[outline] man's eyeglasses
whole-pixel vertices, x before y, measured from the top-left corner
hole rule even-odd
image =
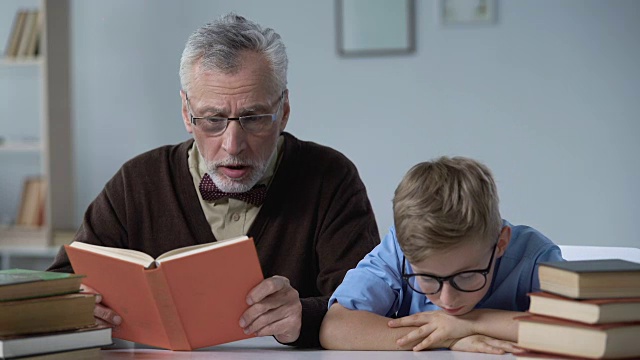
[[[487,280],[487,275],[490,271],[492,265],[497,244],[497,241],[493,248],[489,264],[486,269],[478,270],[471,270],[459,272],[450,276],[440,277],[429,274],[406,274],[405,269],[406,258],[403,256],[402,271],[402,277],[407,283],[412,290],[425,295],[430,295],[438,293],[442,289],[444,281],[448,281],[451,286],[457,290],[463,292],[473,292],[481,290],[486,284]]]
[[[238,121],[242,129],[248,133],[253,134],[261,134],[269,131],[276,120],[281,108],[286,90],[284,90],[276,101],[279,103],[275,113],[271,114],[262,114],[242,116],[233,118],[218,117],[214,116],[210,117],[194,117],[192,111],[187,93],[185,91],[185,96],[188,108],[191,123],[196,126],[202,131],[208,135],[214,136],[221,135],[226,129],[230,121]]]

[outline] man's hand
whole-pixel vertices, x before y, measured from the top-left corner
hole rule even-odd
[[[418,341],[422,338],[422,341],[413,347],[414,352],[426,349],[447,347],[456,339],[460,339],[475,334],[472,323],[465,318],[465,315],[459,316],[448,315],[442,311],[429,311],[415,314],[389,321],[388,326],[393,328],[406,327],[419,327],[401,338],[396,343],[401,346]]]
[[[93,294],[97,294],[96,295],[95,299],[96,303],[94,310],[94,316],[97,320],[98,323],[104,324],[112,327],[122,324],[122,319],[119,315],[109,308],[105,306],[101,305],[102,296],[92,288],[83,284],[81,286],[81,292]]]
[[[458,351],[473,352],[493,354],[504,354],[505,352],[516,353],[522,352],[523,350],[515,346],[516,344],[509,341],[497,339],[483,335],[473,335],[458,340],[454,340],[449,347],[452,350]]]
[[[274,276],[263,281],[250,291],[246,299],[247,303],[250,307],[243,314],[239,322],[240,326],[244,328],[244,331],[247,335],[252,333],[258,336],[266,336],[273,335],[280,343],[290,343],[298,339],[301,330],[302,312],[302,306],[300,301],[298,292],[291,286],[287,278],[280,276]]]

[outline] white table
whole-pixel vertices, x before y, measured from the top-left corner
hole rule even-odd
[[[195,360],[206,359],[229,360],[261,359],[294,360],[337,360],[341,359],[358,360],[383,360],[424,359],[447,360],[487,360],[491,359],[508,360],[516,359],[512,354],[500,355],[495,355],[449,351],[425,351],[421,352],[401,351],[346,351],[314,350],[297,349],[279,344],[271,337],[260,337],[188,352],[178,352],[139,347],[131,348],[124,348],[133,345],[129,343],[119,342],[115,344],[116,349],[102,350],[102,360],[121,359],[184,359]]]
[[[622,247],[590,246],[581,246],[559,245],[564,259],[569,260],[605,259],[621,259],[640,263],[640,248]]]
[[[331,360],[346,359],[381,360],[424,359],[447,360],[475,360],[491,359],[512,360],[516,358],[511,354],[495,355],[449,351],[425,351],[421,352],[399,351],[348,351],[306,350],[298,349],[278,344],[272,337],[261,337],[189,352],[175,352],[142,347],[129,342],[117,341],[116,346],[112,349],[102,351],[103,359],[188,359],[192,360],[207,359],[218,359],[223,360],[232,359],[270,359],[287,360],[291,359],[312,360]],[[640,249],[636,248],[585,246],[576,246],[560,245],[563,255],[568,260],[619,258],[631,261],[640,262]]]

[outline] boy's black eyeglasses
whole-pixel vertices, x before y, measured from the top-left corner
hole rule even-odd
[[[489,264],[486,269],[478,270],[472,270],[464,271],[445,277],[441,277],[429,274],[407,274],[405,271],[406,258],[403,256],[402,271],[402,277],[407,283],[412,290],[425,295],[430,295],[438,293],[442,289],[444,281],[448,281],[451,286],[457,290],[463,292],[473,292],[481,290],[486,284],[487,280],[487,275],[490,271],[492,265],[497,244],[497,242],[493,248]]]

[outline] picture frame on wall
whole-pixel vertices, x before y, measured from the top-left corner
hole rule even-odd
[[[440,9],[441,21],[443,25],[490,25],[496,23],[496,0],[440,0]]]
[[[336,36],[337,51],[339,55],[346,57],[394,55],[409,54],[415,52],[415,0],[335,0]]]

